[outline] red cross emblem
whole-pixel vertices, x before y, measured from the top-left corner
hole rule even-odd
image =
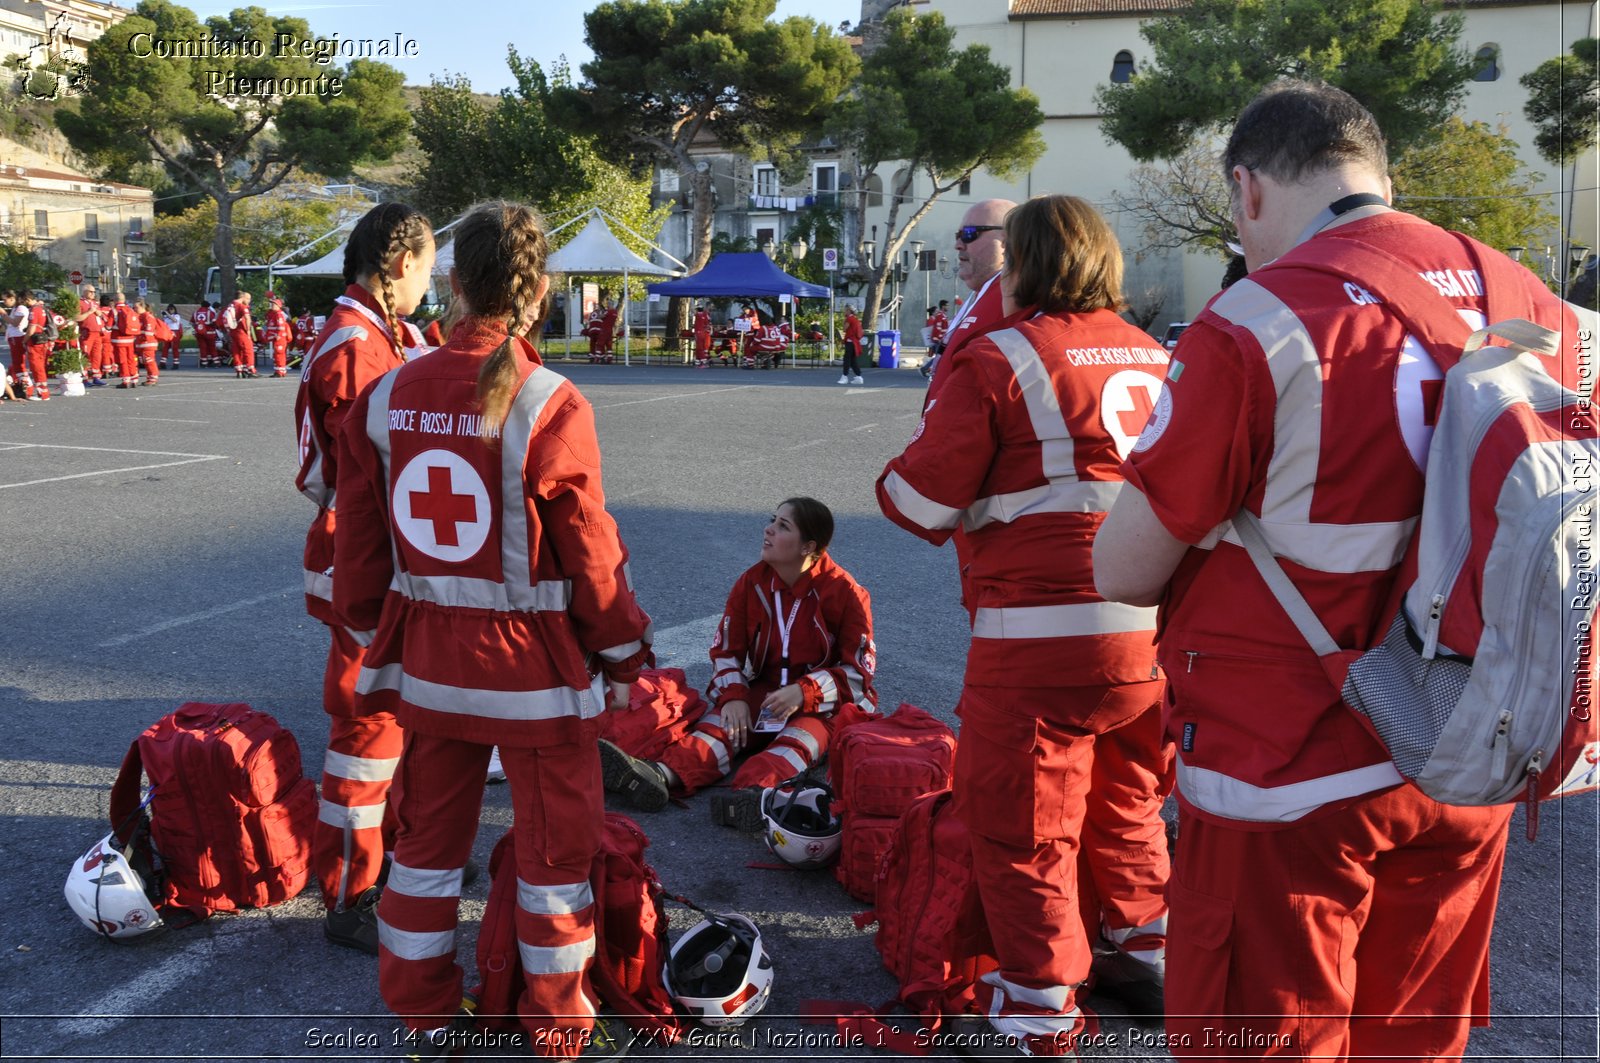
[[[450,468],[436,466],[428,468],[428,490],[424,492],[410,491],[411,514],[415,519],[433,522],[435,540],[439,546],[460,546],[456,524],[477,522],[476,502],[472,495],[453,494]]]

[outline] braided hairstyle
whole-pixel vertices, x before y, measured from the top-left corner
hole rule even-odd
[[[471,207],[456,229],[454,241],[454,276],[467,312],[479,317],[504,320],[509,336],[488,358],[479,372],[477,394],[483,417],[483,437],[490,442],[498,438],[521,376],[514,338],[535,330],[545,314],[539,290],[550,248],[540,218],[531,206],[507,201],[490,201]]]
[[[362,278],[373,277],[378,280],[378,291],[374,292],[383,309],[390,333],[390,339],[397,355],[404,360],[404,332],[396,311],[390,269],[403,250],[422,255],[432,241],[431,224],[418,209],[399,203],[386,203],[373,208],[358,221],[345,248],[343,274],[346,285],[361,283]]]

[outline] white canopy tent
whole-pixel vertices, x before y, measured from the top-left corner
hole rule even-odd
[[[547,271],[572,276],[621,276],[625,292],[629,276],[678,277],[688,271],[683,263],[632,230],[599,207],[589,207],[550,232],[551,237],[587,218],[585,226],[562,247],[551,255],[547,263]],[[345,243],[341,244],[312,262],[297,266],[271,267],[272,275],[338,277],[343,275]],[[635,254],[614,235],[606,221],[607,217],[626,231],[643,240],[663,256],[676,263],[679,268],[659,266]],[[436,276],[446,276],[454,265],[453,241],[440,241],[432,272]],[[449,233],[460,222],[459,218],[435,231],[436,239]],[[625,333],[624,363],[629,361],[629,341]],[[570,318],[573,306],[569,283],[568,312]]]

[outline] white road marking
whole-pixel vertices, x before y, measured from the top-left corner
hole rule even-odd
[[[191,396],[172,396],[168,395],[158,396],[142,396],[145,400],[154,401],[189,402],[210,404],[243,405],[264,407],[281,405],[281,403],[218,399],[208,399]]]
[[[7,441],[0,440],[0,445],[46,449],[60,449],[80,451],[105,452],[132,455],[180,457],[210,459],[222,458],[226,455],[200,454],[189,452],[175,452],[136,450],[122,448],[74,446],[55,444],[43,444]]]
[[[180,626],[209,619],[288,595],[301,595],[304,591],[303,584],[298,583],[285,588],[200,612],[170,619],[139,631],[115,637],[99,643],[97,648],[109,648],[123,645]]]
[[[867,430],[879,426],[876,422],[859,426],[849,430],[852,432],[857,432]]]
[[[785,448],[788,452],[826,444],[830,440],[824,439],[817,439]]]
[[[158,417],[132,416],[125,416],[121,419],[131,419],[139,421],[156,421],[170,423],[183,423],[204,425],[212,422],[201,420],[164,418]]]
[[[655,653],[658,667],[674,666],[680,667],[709,662],[708,653],[715,637],[716,629],[723,614],[719,612],[655,632],[652,647]]]
[[[233,932],[195,940],[173,955],[102,997],[95,1005],[99,1012],[99,1016],[83,1016],[59,1022],[58,1030],[67,1036],[82,1037],[102,1034],[123,1024],[130,1018],[147,1015],[152,1002],[185,984],[193,984],[198,975],[213,961],[250,943],[255,934]],[[245,913],[229,919],[247,918],[256,913]]]
[[[111,469],[39,479],[24,482],[0,484],[0,490],[32,486],[54,482],[99,476],[172,467],[221,459],[225,456],[209,456],[188,459],[181,461]]]
[[[613,408],[630,405],[668,401],[691,397],[753,388],[759,385],[736,385],[721,387],[700,391],[654,397],[648,399],[632,400],[593,406],[596,410]]]

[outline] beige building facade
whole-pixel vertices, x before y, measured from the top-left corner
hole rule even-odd
[[[913,233],[945,255],[953,255],[951,234],[969,203],[996,196],[1019,200],[1042,193],[1071,193],[1096,202],[1112,223],[1129,253],[1129,294],[1158,293],[1165,306],[1153,327],[1158,331],[1166,320],[1189,320],[1216,291],[1225,265],[1216,255],[1200,253],[1131,253],[1145,244],[1141,223],[1117,210],[1117,195],[1128,190],[1135,160],[1101,135],[1094,91],[1152,62],[1152,50],[1138,32],[1146,19],[1186,7],[1183,0],[926,0],[914,9],[939,11],[956,31],[956,45],[987,44],[995,61],[1011,68],[1013,84],[1035,92],[1045,114],[1046,153],[1027,175],[1015,182],[1001,182],[984,173],[976,175],[969,195],[945,197]],[[1569,51],[1575,40],[1600,34],[1596,4],[1505,0],[1463,0],[1466,23],[1460,44],[1491,67],[1469,86],[1462,112],[1465,119],[1505,125],[1528,170],[1545,175],[1538,187],[1571,233],[1553,232],[1523,260],[1543,272],[1560,269],[1569,246],[1599,247],[1600,157],[1594,150],[1564,169],[1545,162],[1532,147],[1533,129],[1522,113],[1527,94],[1518,80],[1541,63]],[[934,293],[961,294],[949,277],[934,273],[926,281]],[[887,211],[871,211],[868,222],[883,223]]]
[[[154,210],[152,190],[114,181],[103,181],[73,172],[26,147],[0,138],[0,241],[28,249],[69,271],[78,270],[106,291],[119,279],[131,292],[142,274],[145,256],[152,251],[151,232]]]

